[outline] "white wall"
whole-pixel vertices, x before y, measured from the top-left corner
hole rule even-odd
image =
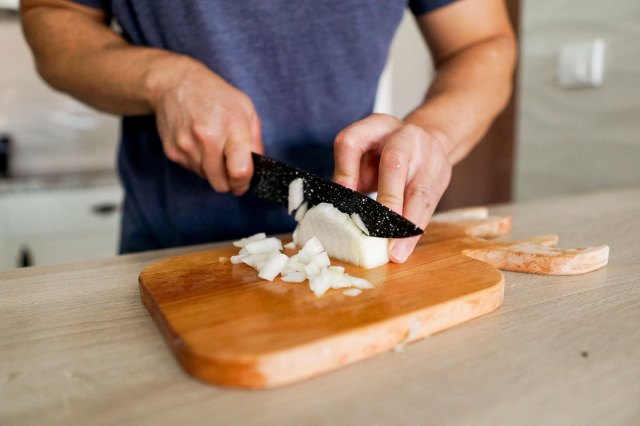
[[[376,107],[376,111],[393,115],[400,118],[404,117],[413,109],[422,102],[429,83],[433,76],[433,68],[432,61],[415,19],[411,13],[407,11],[393,40],[386,69],[381,80]]]
[[[14,147],[11,168],[15,176],[27,176],[47,174],[55,174],[114,169],[118,127],[118,120],[114,117],[96,112],[69,97],[52,91],[36,74],[31,56],[21,32],[18,19],[2,13],[0,17],[0,98],[0,133],[10,133],[14,138]]]
[[[519,104],[519,144],[517,148],[517,176],[516,195],[518,199],[524,199],[623,186],[640,186],[640,0],[523,0],[521,66]],[[565,43],[584,40],[603,38],[606,43],[604,84],[599,88],[567,90],[557,84],[556,70],[558,49]]]

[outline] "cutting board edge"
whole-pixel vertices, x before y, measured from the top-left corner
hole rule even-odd
[[[140,281],[141,298],[181,366],[191,375],[205,382],[228,387],[255,389],[269,389],[289,385],[330,372],[392,349],[397,345],[416,341],[496,310],[503,303],[505,282],[502,273],[495,269],[500,278],[494,285],[454,300],[435,305],[393,318],[360,327],[326,338],[276,352],[243,356],[234,353],[232,358],[215,358],[200,354],[188,346],[171,328],[160,311],[150,300],[151,296]],[[292,359],[305,362],[291,363]],[[309,367],[315,360],[316,366]],[[417,329],[412,324],[421,325]]]

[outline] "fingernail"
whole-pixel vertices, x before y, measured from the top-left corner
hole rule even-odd
[[[391,260],[397,263],[403,263],[407,260],[411,247],[411,242],[407,240],[396,240],[394,243],[390,254],[392,259]]]

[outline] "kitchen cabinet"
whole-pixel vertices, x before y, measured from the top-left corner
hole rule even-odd
[[[47,265],[115,255],[117,251],[122,191],[116,182],[109,184],[96,186],[28,189],[0,193],[0,270],[20,266]]]

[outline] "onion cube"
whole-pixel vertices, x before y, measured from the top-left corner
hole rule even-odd
[[[260,267],[258,276],[263,279],[271,281],[281,272],[286,265],[289,260],[288,256],[282,253],[277,252],[272,254],[265,263]]]
[[[258,233],[247,238],[243,238],[238,241],[233,242],[234,246],[242,248],[243,247],[248,243],[255,241],[261,240],[266,238],[266,234],[264,233]]]
[[[291,273],[284,274],[281,279],[285,282],[289,282],[300,283],[304,282],[307,278],[305,273],[303,272],[289,272]]]
[[[282,249],[282,244],[280,240],[274,237],[269,238],[257,241],[250,242],[245,245],[243,249],[247,251],[247,253],[251,254],[262,253],[268,253]]]

